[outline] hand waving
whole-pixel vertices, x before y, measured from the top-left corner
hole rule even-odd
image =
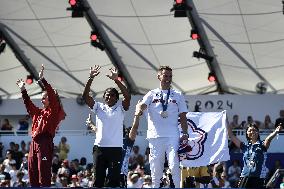
[[[22,92],[25,88],[25,83],[22,79],[18,79],[16,83],[21,90]]]
[[[98,65],[93,66],[95,67],[90,67],[90,71],[89,74],[90,72],[90,77],[92,77],[92,78],[96,76],[100,73],[99,71],[101,67]]]
[[[110,69],[111,73],[110,76],[108,73],[106,76],[113,80],[116,80],[118,77],[118,70],[116,68],[112,68]]]

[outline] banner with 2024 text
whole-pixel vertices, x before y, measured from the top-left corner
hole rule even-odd
[[[179,150],[179,154],[180,162],[181,166],[186,167],[195,167],[204,166],[223,161],[226,161],[230,159],[228,145],[228,137],[226,125],[226,111],[220,112],[187,112],[187,121],[188,127],[189,139],[187,144],[181,142]],[[181,130],[180,124],[179,129]]]

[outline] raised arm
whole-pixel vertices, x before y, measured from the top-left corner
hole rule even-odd
[[[116,84],[119,88],[123,95],[122,105],[125,111],[126,109],[126,112],[129,108],[130,104],[131,96],[128,91],[127,89],[119,79],[118,81],[118,72],[116,68],[112,68],[110,69],[111,73],[110,76],[108,73],[106,76],[115,81]]]
[[[59,110],[60,104],[59,100],[57,99],[59,98],[55,91],[51,86],[45,79],[43,75],[44,71],[44,66],[42,63],[41,70],[39,72],[39,81],[42,82],[43,85],[47,93],[48,97],[50,103],[49,104],[51,108],[51,109],[55,110]]]
[[[227,126],[228,134],[233,143],[239,148],[240,148],[242,142],[233,134],[232,129],[229,125]]]
[[[281,122],[279,125],[278,123],[278,125],[274,131],[268,135],[264,141],[264,145],[266,148],[267,150],[270,146],[270,144],[272,140],[282,129],[283,127]]]
[[[101,67],[97,65],[93,66],[95,67],[90,67],[90,71],[89,74],[90,74],[83,93],[83,98],[88,106],[92,109],[95,103],[93,99],[90,95],[89,92],[90,94],[90,89],[92,82],[94,78],[95,77],[100,73],[99,71]]]
[[[135,140],[137,133],[139,125],[140,117],[142,115],[142,111],[140,111],[142,103],[141,105],[140,101],[141,103],[140,99],[136,105],[136,108],[133,121],[132,126],[129,133],[129,138],[133,141]]]
[[[16,83],[20,89],[21,91],[23,100],[26,107],[27,111],[31,117],[34,116],[39,109],[39,108],[36,107],[33,103],[28,95],[26,90],[25,87],[25,83],[22,79],[18,79]]]

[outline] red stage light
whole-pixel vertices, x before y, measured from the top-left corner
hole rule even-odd
[[[199,38],[199,35],[197,34],[192,34],[191,37],[194,41],[195,40]]]
[[[215,82],[216,81],[216,77],[213,73],[209,73],[208,77],[208,81],[211,82]]]
[[[117,81],[118,79],[121,83],[123,81],[123,77],[119,76],[118,75]]]
[[[33,76],[32,75],[28,75],[26,79],[26,83],[29,85],[31,85],[33,82]]]
[[[98,48],[103,51],[105,49],[104,45],[100,42],[101,40],[99,37],[98,33],[96,31],[92,31],[90,37],[91,41],[91,45],[97,48]]]
[[[71,6],[75,6],[77,2],[77,0],[69,0],[69,3]]]
[[[195,30],[191,30],[191,38],[194,40],[201,38],[200,37],[197,31]]]
[[[121,73],[119,73],[118,76],[118,78],[117,78],[120,82],[124,81],[124,79]]]
[[[183,0],[176,0],[176,3],[179,4],[183,3]]]
[[[97,36],[96,34],[91,34],[90,38],[92,41],[96,41],[98,37]]]

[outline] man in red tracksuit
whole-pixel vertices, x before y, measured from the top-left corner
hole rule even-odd
[[[65,118],[65,113],[60,102],[59,96],[56,92],[47,81],[43,77],[43,72],[44,68],[43,64],[39,74],[39,79],[45,87],[45,91],[42,93],[42,97],[41,101],[43,105],[42,109],[35,106],[29,97],[25,88],[25,84],[23,80],[17,80],[17,84],[21,90],[23,100],[26,107],[27,111],[32,119],[32,139],[30,147],[28,163],[28,168],[29,176],[31,187],[51,187],[51,172],[53,149],[53,139],[55,135],[56,130],[61,120]]]

